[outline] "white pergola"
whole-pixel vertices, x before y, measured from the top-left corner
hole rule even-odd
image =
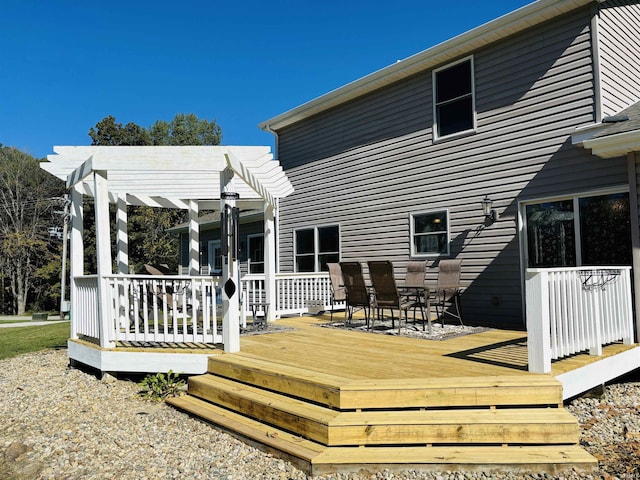
[[[73,310],[74,278],[83,275],[82,199],[85,194],[95,198],[97,266],[98,279],[114,274],[128,274],[127,204],[188,210],[190,227],[190,275],[199,275],[199,230],[198,215],[200,210],[223,210],[225,203],[243,210],[260,210],[264,212],[265,301],[275,305],[276,240],[274,227],[277,216],[278,199],[292,194],[293,188],[278,161],[274,160],[269,147],[261,146],[57,146],[46,162],[41,162],[41,168],[65,181],[71,197],[71,285]],[[223,296],[223,332],[226,351],[239,351],[239,315],[237,302]],[[109,203],[117,205],[117,272],[112,272],[109,211]],[[223,282],[232,281],[238,285],[236,258],[227,258],[226,267],[223,271]],[[106,312],[107,297],[99,288],[100,306],[99,311]],[[238,193],[237,200],[223,200],[224,193]],[[274,308],[269,310],[269,317],[273,317]]]

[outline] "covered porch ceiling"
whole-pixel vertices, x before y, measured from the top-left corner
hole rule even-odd
[[[48,155],[48,161],[40,164],[43,169],[66,182],[67,188],[75,188],[84,195],[95,196],[92,172],[100,172],[107,177],[110,202],[114,203],[124,196],[128,204],[171,208],[188,209],[190,201],[197,201],[201,209],[219,210],[220,206],[221,176],[230,169],[235,174],[232,181],[233,189],[240,195],[236,205],[242,209],[262,209],[265,203],[274,205],[276,199],[285,197],[293,192],[293,188],[278,161],[274,160],[269,147],[263,146],[55,146],[53,155]]]

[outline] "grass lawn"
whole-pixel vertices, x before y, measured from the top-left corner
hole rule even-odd
[[[7,328],[0,329],[0,359],[12,357],[24,353],[32,352],[52,348],[66,348],[67,342],[70,332],[68,322],[63,322],[50,325]]]

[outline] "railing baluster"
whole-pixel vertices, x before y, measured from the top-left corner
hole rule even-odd
[[[602,346],[621,340],[626,343],[633,343],[633,317],[631,311],[630,267],[576,267],[552,269],[531,269],[527,271],[527,283],[533,282],[537,275],[545,274],[546,282],[530,290],[533,298],[540,300],[547,298],[548,305],[527,306],[527,324],[532,330],[539,315],[548,316],[549,320],[548,332],[550,359],[556,359],[587,350],[593,355],[602,355]],[[537,343],[540,339],[535,336],[530,336],[529,349],[542,348]],[[545,295],[532,294],[539,288],[547,291]],[[536,367],[544,370],[549,367]]]

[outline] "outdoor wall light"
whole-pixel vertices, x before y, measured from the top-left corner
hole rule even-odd
[[[491,200],[487,194],[481,202],[484,216],[486,220],[492,223],[496,221],[497,217],[497,211],[492,208],[493,204],[493,200]]]

